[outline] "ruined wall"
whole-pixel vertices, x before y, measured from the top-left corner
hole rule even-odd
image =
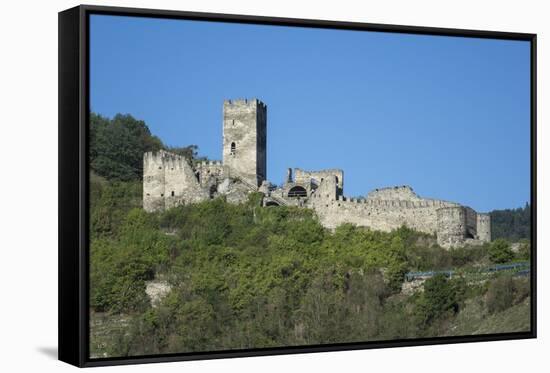
[[[403,225],[421,232],[437,235],[438,243],[444,247],[451,247],[465,242],[468,238],[476,239],[481,225],[486,233],[490,225],[482,214],[477,214],[473,209],[465,207],[453,202],[431,199],[425,199],[418,196],[409,187],[385,188],[369,195],[368,199],[356,199],[335,195],[336,186],[332,178],[332,186],[329,180],[325,179],[307,202],[307,206],[315,210],[322,224],[328,228],[335,228],[344,223],[350,223],[370,228],[374,230],[389,231],[399,228]],[[483,237],[487,240],[487,233]]]
[[[316,184],[319,185],[323,180],[328,178],[335,175],[337,181],[337,185],[340,191],[343,191],[344,185],[344,177],[343,170],[339,169],[330,169],[315,171],[306,171],[295,167],[294,172],[294,181],[298,184],[308,184],[311,180],[315,180]]]
[[[352,223],[361,226],[365,226],[375,230],[390,231],[404,225],[421,232],[432,234],[437,233],[438,221],[437,210],[452,203],[436,200],[424,200],[412,201],[390,200],[366,199],[358,200],[340,196],[335,200],[329,200],[322,198],[311,198],[311,205],[316,211],[323,225],[329,228],[334,228],[343,223]]]
[[[394,187],[379,188],[372,191],[368,193],[367,197],[368,199],[385,200],[394,200],[413,201],[421,199],[413,190],[410,186],[392,186]]]
[[[164,165],[161,153],[156,153],[148,152],[144,154],[143,163],[143,208],[147,211],[156,211],[164,208],[165,182],[165,174]]]
[[[198,179],[201,186],[205,187],[210,185],[217,180],[221,180],[225,177],[227,173],[221,161],[205,161],[199,163],[196,167],[196,171],[198,174]]]
[[[477,215],[476,211],[469,207],[465,207],[465,212],[466,234],[466,238],[475,239],[477,236]]]
[[[438,244],[444,247],[452,247],[463,243],[467,234],[467,216],[466,209],[461,206],[456,206],[452,207],[448,207],[437,209],[437,238]]]
[[[173,207],[185,203],[194,203],[209,198],[208,192],[201,187],[191,166],[185,157],[162,151],[157,152],[149,152],[144,154],[143,206],[146,211],[155,211]]]
[[[323,203],[327,201],[336,200],[338,193],[338,181],[335,175],[326,175],[320,183],[319,186],[311,196],[312,204],[319,204],[318,208],[322,208]]]
[[[231,177],[240,177],[247,182],[258,187],[267,175],[266,164],[266,126],[267,110],[265,105],[260,101],[256,99],[250,100],[225,100],[223,107],[223,163],[227,168]]]

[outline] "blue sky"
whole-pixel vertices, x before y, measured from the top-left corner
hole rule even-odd
[[[259,98],[268,106],[268,179],[277,184],[283,181],[288,166],[306,169],[343,168],[345,194],[351,196],[363,195],[373,188],[396,185],[410,185],[419,195],[461,202],[480,211],[523,206],[529,199],[530,55],[529,42],[269,26],[94,15],[90,18],[91,109],[109,118],[118,113],[127,113],[145,121],[153,133],[171,146],[198,145],[201,154],[213,159],[221,159],[222,133],[222,103],[225,98]]]

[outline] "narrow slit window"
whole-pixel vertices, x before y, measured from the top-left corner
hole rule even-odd
[[[231,153],[233,156],[236,152],[236,146],[235,142],[232,142],[231,145]]]

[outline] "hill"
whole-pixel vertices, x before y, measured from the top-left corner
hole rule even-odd
[[[98,357],[349,342],[411,338],[517,330],[529,325],[529,283],[508,273],[496,274],[479,281],[472,281],[461,275],[471,269],[501,261],[526,260],[525,252],[513,253],[505,239],[479,246],[445,250],[438,246],[434,237],[403,227],[391,232],[378,232],[345,223],[332,231],[323,227],[312,210],[286,206],[261,208],[259,194],[251,193],[246,203],[235,205],[220,198],[149,214],[142,209],[141,163],[143,151],[168,148],[152,135],[145,124],[129,116],[115,116],[112,120],[92,115],[90,199],[90,261],[91,354]],[[434,271],[454,269],[453,279],[439,274],[427,279],[421,289],[409,295],[401,292],[407,271]],[[153,305],[147,293],[147,284],[162,281],[167,292]],[[197,160],[197,148],[193,145],[172,150]],[[502,231],[508,218],[498,219],[496,229]],[[496,216],[502,217],[521,213],[512,210]]]

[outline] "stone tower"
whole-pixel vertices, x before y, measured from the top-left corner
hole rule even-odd
[[[491,219],[489,214],[485,214],[479,213],[477,215],[477,233],[478,239],[484,242],[490,242],[491,240]]]
[[[223,164],[231,177],[239,177],[244,181],[257,187],[266,179],[266,131],[267,109],[265,104],[256,99],[240,99],[238,100],[225,100],[223,107]]]

